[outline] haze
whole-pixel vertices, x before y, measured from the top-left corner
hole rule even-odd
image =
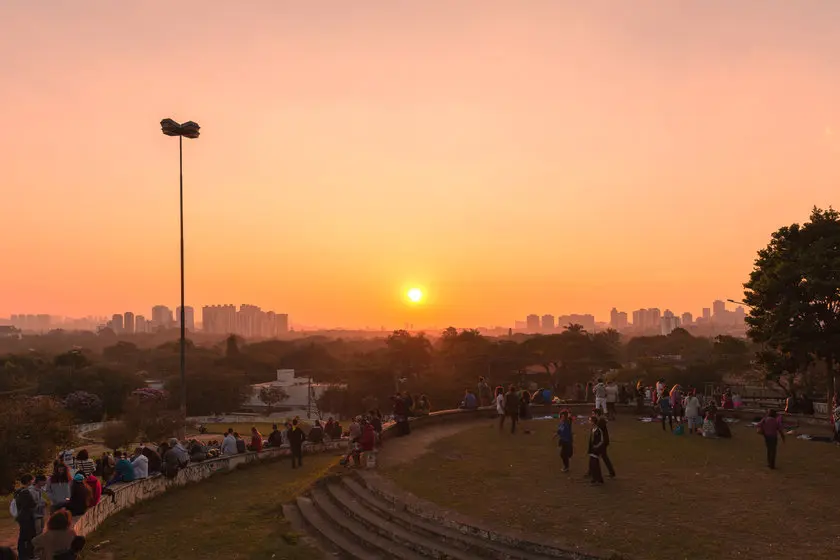
[[[164,117],[200,122],[203,136],[185,144],[187,304],[250,303],[285,312],[307,325],[508,324],[528,313],[594,312],[603,321],[612,305],[625,309],[652,306],[697,312],[713,300],[740,296],[755,254],[777,227],[806,219],[812,205],[835,205],[840,177],[840,2],[730,1],[503,1],[499,0],[182,2],[47,1],[5,0],[0,7],[0,186],[2,190],[0,313],[108,314],[178,303],[178,142],[161,134],[158,123]],[[424,290],[425,305],[407,306],[404,293],[416,285]]]

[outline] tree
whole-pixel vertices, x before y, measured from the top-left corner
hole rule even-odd
[[[68,395],[64,400],[64,407],[73,414],[76,419],[81,422],[97,422],[102,419],[103,409],[103,404],[101,399],[97,395],[83,391],[76,391]]]
[[[260,389],[259,396],[260,401],[267,406],[267,413],[270,415],[274,406],[289,398],[288,393],[280,387],[272,386],[267,386]]]
[[[835,380],[836,367],[840,359],[840,213],[831,208],[824,210],[814,207],[809,222],[782,227],[772,234],[769,244],[759,251],[748,282],[744,284],[745,302],[750,308],[746,319],[749,337],[764,348],[757,358],[770,376],[793,375],[800,374],[816,361],[820,361],[825,371],[824,386],[830,404],[836,391]],[[799,371],[789,372],[787,367],[793,367]]]
[[[174,435],[185,420],[181,416],[179,411],[170,409],[167,405],[169,400],[167,392],[156,389],[144,388],[133,392],[126,402],[125,406],[124,421],[130,433],[143,435],[147,440],[157,442]]]
[[[60,402],[49,397],[39,396],[28,398],[21,397],[5,399],[0,407],[0,483],[0,494],[5,494],[11,491],[20,475],[39,471],[51,462],[59,451],[69,446],[73,439],[72,420]]]
[[[132,442],[136,441],[138,434],[134,426],[122,421],[108,422],[104,427],[102,433],[102,438],[105,446],[115,451],[122,448],[127,449]]]
[[[388,353],[390,366],[396,375],[405,377],[416,376],[427,369],[431,363],[432,345],[422,332],[414,336],[406,330],[396,330],[385,340]]]
[[[249,379],[243,372],[231,371],[218,367],[212,367],[205,370],[188,370],[187,375],[187,409],[188,415],[206,415],[234,411],[240,408],[250,388]],[[169,407],[176,410],[180,405],[181,380],[179,375],[173,375],[166,379],[165,385],[169,396]]]

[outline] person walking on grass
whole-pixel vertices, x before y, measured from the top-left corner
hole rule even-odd
[[[565,410],[560,413],[560,421],[555,436],[558,440],[560,451],[560,455],[563,465],[562,473],[569,472],[570,468],[570,459],[573,455],[573,439],[572,424],[569,412]]]
[[[612,463],[607,453],[610,442],[610,439],[608,425],[608,421],[601,410],[595,409],[594,414],[598,420],[598,427],[601,429],[603,438],[603,445],[600,457],[604,464],[607,468],[610,478],[615,478],[616,474]]]
[[[696,390],[692,390],[685,399],[684,413],[688,423],[689,433],[693,434],[696,433],[702,429],[703,419],[701,415],[701,406],[699,400],[696,395]]]
[[[767,455],[767,464],[770,469],[776,469],[776,458],[779,435],[784,442],[785,437],[782,425],[775,410],[770,409],[765,417],[761,420],[757,426],[758,433],[764,436]]]
[[[593,388],[593,393],[595,397],[595,408],[600,409],[604,412],[607,413],[607,392],[606,387],[602,378],[598,378],[596,385]]]
[[[673,431],[673,410],[671,406],[671,401],[668,395],[664,395],[658,399],[658,406],[659,410],[662,420],[662,430],[665,431],[665,423],[667,418],[671,431]]]
[[[505,399],[504,390],[502,386],[498,386],[495,390],[495,403],[498,419],[499,417],[499,431],[503,430],[503,426],[505,417]]]
[[[598,419],[594,414],[590,418],[590,425],[591,429],[589,437],[588,451],[589,457],[589,474],[592,484],[603,484],[604,482],[600,465],[600,457],[604,448],[604,444],[603,433],[601,429],[598,425]]]
[[[505,416],[510,417],[511,427],[511,434],[515,434],[516,426],[520,413],[520,396],[514,385],[510,385],[508,391],[504,397],[504,406]]]

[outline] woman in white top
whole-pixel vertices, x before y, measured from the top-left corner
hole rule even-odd
[[[495,393],[495,403],[500,422],[500,431],[503,425],[505,414],[505,401],[504,388],[501,386],[497,386]]]

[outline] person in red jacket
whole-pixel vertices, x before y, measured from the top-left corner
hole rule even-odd
[[[359,441],[362,451],[365,452],[373,451],[375,447],[376,433],[373,424],[369,422],[365,422],[362,428],[362,434]]]
[[[263,448],[263,438],[259,431],[258,431],[256,427],[252,427],[251,432],[252,432],[251,443],[251,451],[257,452],[261,452]]]

